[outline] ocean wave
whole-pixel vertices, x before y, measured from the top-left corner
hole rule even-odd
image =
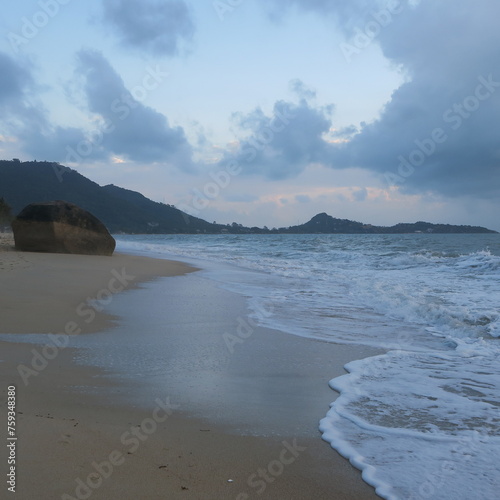
[[[340,394],[319,426],[324,439],[362,471],[364,479],[375,487],[378,495],[391,500],[454,500],[497,497],[500,455],[500,343],[500,241],[497,235],[465,235],[381,236],[313,235],[227,236],[175,236],[129,237],[119,241],[119,249],[151,252],[156,255],[202,259],[232,267],[225,273],[219,267],[209,276],[221,285],[246,296],[250,316],[262,324],[285,332],[330,342],[367,345],[390,350],[387,354],[351,363],[346,367],[349,373],[332,381],[331,386]],[[264,315],[256,313],[263,309],[272,313]]]
[[[325,440],[363,471],[363,477],[376,488],[378,495],[388,499],[446,499],[495,498],[498,474],[497,465],[500,458],[500,440],[498,436],[500,399],[500,376],[498,368],[499,357],[476,345],[473,356],[464,344],[449,354],[394,352],[346,364],[349,374],[332,380],[329,384],[341,394],[319,426]]]

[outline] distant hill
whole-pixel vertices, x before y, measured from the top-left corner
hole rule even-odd
[[[462,226],[442,224],[434,224],[426,222],[406,223],[401,223],[391,227],[375,226],[349,220],[333,218],[324,212],[315,216],[308,222],[304,224],[278,230],[281,232],[300,234],[317,233],[336,234],[395,234],[418,233],[495,233],[497,232],[482,227],[472,226]]]
[[[373,226],[349,220],[333,218],[325,213],[318,214],[305,224],[272,230],[255,227],[249,228],[236,223],[229,225],[214,224],[187,214],[171,205],[155,202],[136,192],[113,185],[100,186],[72,169],[50,162],[0,161],[0,195],[10,206],[14,215],[18,213],[27,205],[34,202],[64,200],[78,205],[96,216],[114,233],[145,233],[158,234],[181,233],[227,233],[240,234],[269,233],[314,234],[318,233],[333,234],[373,234],[428,233],[496,233],[483,227],[458,226],[420,222],[412,224],[400,224],[390,227]]]
[[[69,201],[89,211],[101,220],[111,232],[140,233],[177,233],[220,232],[224,226],[211,224],[201,219],[188,215],[172,206],[155,202],[146,198],[142,194],[112,185],[102,187],[72,169],[48,162],[30,162],[0,161],[0,194],[12,208],[13,213],[17,214],[27,205],[34,202],[61,200]]]

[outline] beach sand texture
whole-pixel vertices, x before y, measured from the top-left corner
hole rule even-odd
[[[17,405],[16,495],[11,498],[50,500],[62,498],[121,499],[291,499],[369,499],[378,497],[361,479],[360,473],[322,441],[319,433],[260,436],[234,432],[239,424],[230,425],[190,414],[189,407],[177,411],[174,402],[160,396],[150,406],[129,404],[116,395],[125,394],[130,401],[138,387],[124,379],[106,377],[102,367],[82,366],[74,362],[76,350],[69,347],[59,349],[53,359],[20,376],[19,366],[32,367],[34,344],[0,340],[1,401],[7,401],[7,386],[16,385]],[[94,319],[77,308],[90,297],[106,299],[124,291],[140,295],[138,288],[159,277],[178,276],[195,270],[182,263],[125,255],[108,257],[23,253],[14,251],[9,240],[2,235],[0,261],[1,334],[45,333],[91,335],[113,327],[118,339],[122,327],[118,318],[104,311],[96,313]],[[291,370],[286,358],[301,358],[310,346],[319,351],[323,348],[316,342],[280,334],[273,336],[265,332],[254,337],[260,352],[271,352],[286,345],[287,355],[276,359],[272,373]],[[234,375],[244,369],[248,377],[265,377],[260,364],[252,362],[250,349],[242,366],[226,370],[235,391],[245,392],[244,377]],[[273,410],[264,403],[271,400],[276,387],[286,391],[284,384],[276,386],[270,378],[269,383],[261,385],[263,407],[256,410],[263,427]],[[184,316],[183,334],[175,342],[185,342],[188,349],[202,341],[203,329],[198,322],[191,335],[184,334],[191,318]],[[342,373],[342,366],[356,355],[356,350],[345,348],[338,351],[334,376]],[[317,417],[322,418],[328,409],[327,403],[323,411],[314,407],[310,428],[317,427]],[[227,324],[235,324],[232,311],[218,304]],[[193,289],[190,298],[195,309],[205,291]],[[192,349],[193,367],[206,355],[201,349]],[[7,473],[7,453],[5,446],[0,458],[2,474]],[[334,394],[327,388],[328,376],[320,400],[333,400]],[[183,278],[165,282],[173,295]],[[6,404],[1,404],[0,421],[7,425]],[[1,497],[8,498],[7,486],[4,482]],[[140,308],[132,314],[142,315]]]

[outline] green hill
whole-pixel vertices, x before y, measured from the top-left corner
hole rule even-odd
[[[311,220],[304,224],[281,229],[278,231],[297,234],[323,233],[326,234],[397,234],[420,233],[437,233],[441,234],[450,233],[497,233],[484,227],[459,225],[438,224],[434,224],[426,222],[406,223],[401,223],[391,227],[375,226],[348,220],[335,218],[325,213],[321,213],[313,217]]]
[[[101,220],[111,232],[142,233],[177,233],[220,232],[222,226],[211,224],[201,219],[190,216],[172,206],[158,203],[148,199],[139,193],[111,185],[102,187],[73,170],[55,163],[45,162],[32,162],[0,161],[0,194],[12,208],[13,213],[17,214],[27,205],[34,202],[50,201],[59,199],[71,202],[89,211]]]
[[[414,233],[496,233],[483,227],[449,225],[420,222],[410,224],[400,224],[390,227],[374,226],[344,219],[337,219],[325,213],[318,214],[309,221],[301,225],[271,230],[257,227],[248,228],[236,223],[229,225],[213,224],[185,213],[173,206],[152,201],[139,193],[113,185],[101,186],[68,167],[49,162],[0,161],[0,195],[11,208],[14,216],[30,203],[58,200],[64,200],[75,204],[90,212],[100,219],[112,233],[153,233],[158,234],[181,233],[227,233],[240,234],[273,233],[312,234],[320,233],[329,234],[391,234]]]

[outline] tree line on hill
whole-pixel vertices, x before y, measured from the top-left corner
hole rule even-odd
[[[0,160],[0,226],[9,224],[13,215],[17,214],[29,203],[59,200],[71,202],[90,212],[101,220],[112,233],[148,234],[192,233],[216,234],[220,233],[245,234],[285,233],[292,234],[322,233],[327,234],[381,234],[426,233],[495,233],[483,227],[471,226],[459,226],[421,222],[410,224],[400,224],[390,227],[374,226],[344,219],[338,219],[324,213],[317,215],[304,224],[276,229],[253,227],[246,227],[235,222],[227,225],[211,223],[183,212],[172,205],[155,202],[136,192],[113,185],[101,186],[68,167],[52,162],[25,162]]]

